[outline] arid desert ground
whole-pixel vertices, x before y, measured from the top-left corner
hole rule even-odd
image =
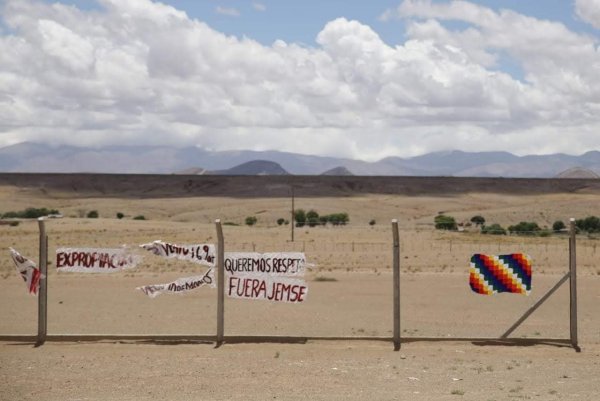
[[[441,211],[465,223],[475,214],[505,227],[525,220],[551,227],[554,221],[600,214],[600,191],[596,189],[534,193],[504,193],[472,190],[404,195],[400,193],[346,193],[342,196],[296,196],[295,207],[326,214],[346,211],[351,218],[348,226],[295,228],[292,242],[290,225],[277,225],[277,218],[290,219],[291,197],[177,195],[171,197],[131,192],[126,193],[31,186],[0,185],[0,213],[37,206],[58,209],[65,217],[45,222],[49,238],[48,334],[171,334],[214,335],[216,331],[216,290],[204,287],[184,295],[162,295],[152,300],[134,288],[142,285],[164,283],[203,271],[204,267],[142,253],[144,261],[134,269],[108,275],[55,272],[53,255],[57,247],[116,247],[126,244],[134,247],[158,239],[181,244],[216,242],[215,219],[222,220],[226,251],[302,251],[313,266],[305,276],[310,290],[305,304],[290,304],[225,299],[225,334],[325,337],[390,337],[392,333],[392,244],[391,219],[399,220],[401,265],[401,330],[404,337],[498,337],[568,271],[568,239],[566,234],[537,237],[481,235],[471,228],[462,233],[434,230],[433,219]],[[478,342],[407,342],[395,353],[391,341],[334,341],[312,340],[302,344],[242,344],[184,343],[125,341],[47,343],[37,349],[32,342],[0,341],[0,400],[365,400],[598,400],[600,391],[600,238],[583,234],[577,237],[579,354],[569,347],[547,344],[512,346]],[[37,261],[38,221],[21,221],[18,226],[0,225],[2,250],[0,261],[0,335],[37,333],[37,298],[28,295],[9,257],[8,246]],[[469,259],[473,253],[501,254],[527,252],[533,261],[533,284],[530,296],[510,294],[483,296],[471,292],[468,283]],[[569,289],[566,283],[511,336],[519,338],[569,338]],[[255,216],[258,222],[250,228],[243,223],[247,216]],[[101,216],[95,220],[84,216],[93,209]],[[143,214],[147,220],[132,219]]]

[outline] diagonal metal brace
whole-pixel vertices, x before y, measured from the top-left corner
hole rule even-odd
[[[566,273],[559,281],[554,287],[553,287],[543,296],[531,307],[527,310],[523,316],[500,337],[501,339],[505,339],[524,322],[527,318],[547,300],[556,290],[570,278],[571,273]]]

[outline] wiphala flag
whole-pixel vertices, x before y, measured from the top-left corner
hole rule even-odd
[[[494,255],[474,254],[471,259],[469,283],[472,290],[477,293],[487,295],[503,292],[524,294],[528,295],[531,290],[532,272],[531,260],[529,256],[521,253],[516,253],[507,255]]]

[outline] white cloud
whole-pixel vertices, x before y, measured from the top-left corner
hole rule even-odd
[[[600,0],[576,0],[575,2],[576,14],[584,21],[590,24],[597,29],[600,29]]]
[[[217,6],[214,11],[218,14],[234,17],[238,17],[241,15],[240,14],[239,10],[233,7],[227,7]]]
[[[389,24],[397,17],[407,21],[407,41],[391,47],[369,26],[341,18],[329,22],[317,36],[318,46],[313,48],[278,41],[268,47],[250,39],[227,36],[171,7],[148,0],[102,0],[103,11],[86,11],[60,4],[51,5],[31,0],[6,0],[1,15],[12,33],[0,36],[0,146],[24,140],[85,145],[130,144],[196,145],[214,149],[271,149],[362,158],[371,160],[391,155],[407,156],[444,149],[481,150],[508,150],[517,153],[580,152],[600,148],[600,85],[596,76],[600,66],[597,38],[574,33],[559,23],[535,19],[509,11],[497,11],[466,2],[437,3],[411,0],[388,12]],[[523,68],[525,80],[517,80],[501,69],[502,58],[509,56]],[[468,23],[468,29],[451,30],[443,23],[450,18]]]
[[[253,2],[252,5],[253,8],[257,11],[263,12],[267,10],[267,6],[262,3],[258,2]]]

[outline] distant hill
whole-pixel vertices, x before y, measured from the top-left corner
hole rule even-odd
[[[578,167],[574,167],[566,170],[558,174],[556,178],[584,179],[596,179],[600,178],[600,176],[593,171],[585,168]]]
[[[226,170],[209,172],[206,174],[219,175],[288,175],[290,174],[277,163],[265,160],[256,160],[244,163]]]
[[[336,176],[351,176],[355,175],[345,167],[341,166],[339,166],[332,169],[326,171],[320,174],[321,175]]]
[[[178,148],[154,146],[114,146],[99,148],[85,148],[69,146],[50,146],[32,143],[21,143],[0,149],[0,172],[118,173],[127,174],[179,174],[194,175],[203,174],[196,166],[203,166],[204,174],[270,174],[314,175],[327,174],[344,175],[343,168],[357,176],[442,176],[475,177],[540,178],[552,178],[569,169],[582,168],[600,175],[600,152],[594,150],[578,156],[562,154],[517,156],[507,152],[472,152],[452,151],[431,153],[411,158],[389,157],[373,162],[331,157],[306,155],[274,151],[210,151],[196,147]]]

